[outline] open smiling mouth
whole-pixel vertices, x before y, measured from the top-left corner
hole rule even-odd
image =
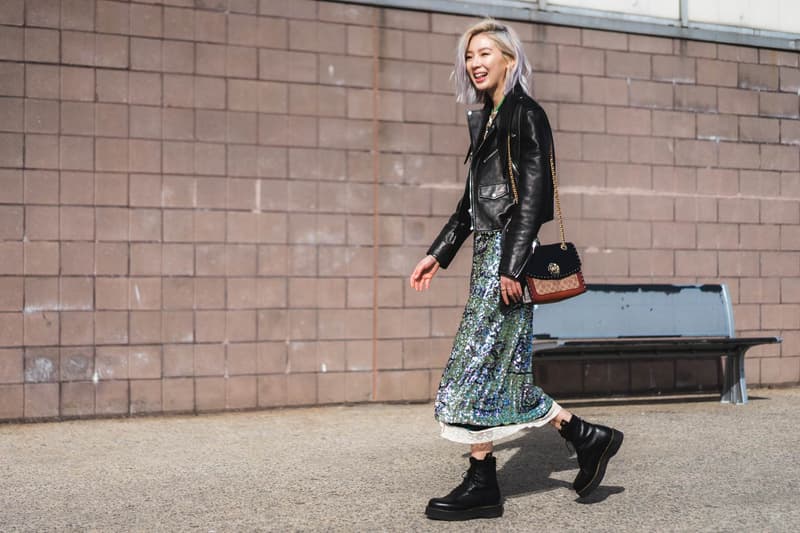
[[[477,73],[473,74],[474,82],[479,83],[483,81],[488,77],[488,73],[487,73],[481,72],[483,73]]]

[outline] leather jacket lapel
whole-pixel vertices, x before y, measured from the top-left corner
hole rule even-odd
[[[477,153],[483,143],[483,139],[481,138],[482,128],[488,117],[488,108],[484,107],[483,109],[477,110],[467,110],[467,120],[469,128],[471,147],[471,153],[473,154]]]

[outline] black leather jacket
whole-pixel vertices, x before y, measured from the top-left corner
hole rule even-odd
[[[468,158],[470,166],[464,193],[455,211],[429,249],[428,254],[433,255],[443,268],[447,268],[461,245],[471,232],[503,231],[502,251],[499,273],[519,280],[530,255],[532,244],[542,224],[553,219],[553,189],[550,165],[550,153],[553,143],[552,132],[545,111],[517,85],[506,97],[485,139],[484,132],[491,109],[491,103],[478,111],[467,111],[471,143]],[[508,149],[509,132],[514,175],[518,192],[519,202],[515,201],[509,178]]]

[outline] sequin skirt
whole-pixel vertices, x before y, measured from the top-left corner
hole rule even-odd
[[[451,354],[442,376],[435,403],[435,418],[442,423],[442,436],[460,442],[483,442],[506,436],[524,427],[543,425],[557,414],[558,405],[535,384],[533,368],[532,304],[520,304],[510,307],[503,306],[500,296],[499,266],[501,254],[501,232],[475,233],[469,296],[454,342]]]

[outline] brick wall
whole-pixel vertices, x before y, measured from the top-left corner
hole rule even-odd
[[[59,417],[215,410],[377,400],[427,400],[433,394],[465,301],[470,252],[468,246],[424,295],[408,289],[406,278],[462,192],[467,137],[461,108],[454,103],[449,77],[456,40],[470,18],[304,0],[175,0],[159,3],[76,0],[10,0],[0,3],[0,419]],[[738,334],[782,334],[785,344],[752,351],[746,366],[750,384],[800,383],[800,143],[798,54],[672,39],[517,23],[535,68],[534,90],[555,125],[568,236],[582,248],[587,278],[599,282],[727,282],[734,299]],[[543,366],[539,377],[550,391],[573,392],[668,389],[717,382],[716,370],[692,363]],[[556,238],[552,223],[542,238]]]

